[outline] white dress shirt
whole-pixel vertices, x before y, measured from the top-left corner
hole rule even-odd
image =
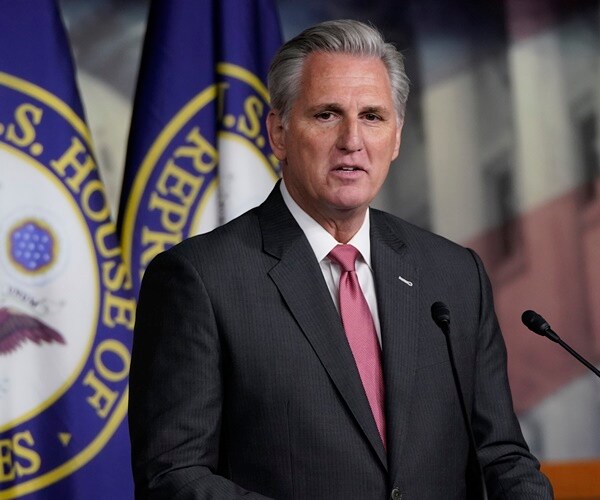
[[[339,281],[341,273],[340,266],[332,262],[327,256],[335,246],[341,244],[294,201],[282,180],[280,187],[284,202],[296,221],[302,229],[310,244],[320,265],[322,273],[334,303],[339,313]],[[366,299],[371,312],[379,341],[381,346],[381,335],[374,279],[371,265],[370,226],[369,211],[367,210],[363,223],[358,231],[348,243],[357,248],[360,254],[356,262],[356,270],[360,286]]]

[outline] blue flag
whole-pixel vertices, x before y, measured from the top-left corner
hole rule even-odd
[[[128,438],[125,423],[132,323],[135,304],[103,186],[98,173],[75,81],[72,60],[62,20],[53,0],[0,0],[0,498],[71,499],[130,499],[132,494]]]
[[[141,277],[148,263],[155,255],[191,235],[207,231],[260,203],[266,197],[279,175],[279,164],[269,147],[265,124],[269,98],[265,84],[270,61],[282,41],[277,14],[272,0],[154,0],[151,6],[132,120],[119,215],[121,239],[126,263],[131,267],[134,289],[138,290]]]

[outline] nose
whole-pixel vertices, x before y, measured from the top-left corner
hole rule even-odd
[[[364,145],[361,131],[359,121],[357,118],[345,118],[340,126],[340,130],[337,147],[341,150],[350,153],[362,150]]]

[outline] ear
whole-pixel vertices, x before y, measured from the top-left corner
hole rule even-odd
[[[284,161],[286,159],[285,132],[281,118],[279,113],[272,110],[268,114],[266,122],[270,145],[275,155],[280,161]]]
[[[395,145],[392,157],[392,161],[396,159],[398,156],[401,143],[401,134],[404,122],[403,118],[401,121],[399,119],[399,124],[397,128],[395,141]]]

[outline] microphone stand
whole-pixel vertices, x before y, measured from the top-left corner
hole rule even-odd
[[[463,393],[452,347],[452,343],[450,333],[450,314],[449,310],[445,304],[441,302],[435,302],[431,307],[431,312],[433,320],[443,333],[445,338],[449,358],[454,381],[460,405],[461,410],[467,433],[471,452],[473,455],[474,464],[473,468],[479,484],[480,498],[483,500],[488,500],[487,492],[482,468],[477,455],[477,449],[472,427],[465,402]]]

